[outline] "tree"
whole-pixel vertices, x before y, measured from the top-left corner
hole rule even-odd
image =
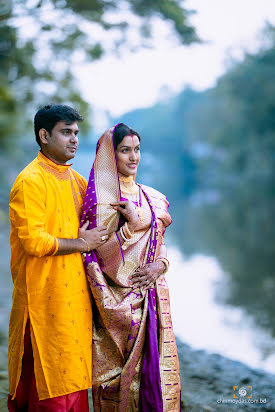
[[[2,149],[8,147],[12,136],[18,135],[18,124],[21,129],[26,127],[26,119],[32,118],[33,108],[48,101],[63,102],[70,102],[77,106],[85,116],[88,112],[88,106],[80,94],[76,86],[72,68],[75,61],[94,61],[102,57],[104,53],[113,50],[119,51],[124,47],[133,47],[127,41],[129,30],[136,30],[139,34],[139,40],[135,47],[149,46],[152,25],[154,20],[163,19],[169,24],[178,41],[184,44],[188,44],[198,41],[194,28],[189,24],[188,19],[190,12],[183,8],[181,0],[127,0],[123,1],[107,0],[14,0],[12,1],[0,1],[0,48],[1,52],[0,61],[0,91],[1,101],[0,136]],[[102,41],[101,36],[106,37],[106,32],[109,36],[106,42]]]
[[[269,25],[266,30],[267,39],[263,47],[256,54],[247,54],[242,62],[234,65],[218,82],[216,87],[204,93],[207,100],[201,100],[191,114],[188,127],[192,132],[189,142],[190,150],[199,143],[207,144],[208,149],[202,157],[196,160],[199,172],[199,192],[201,203],[196,209],[192,223],[193,233],[200,233],[200,240],[204,252],[215,255],[231,278],[231,291],[228,302],[245,307],[263,326],[270,326],[274,337],[275,306],[274,302],[275,280],[274,262],[275,252],[275,229],[272,223],[275,218],[275,193],[274,188],[275,166],[275,107],[274,98],[275,90],[274,77],[275,55],[275,28]]]

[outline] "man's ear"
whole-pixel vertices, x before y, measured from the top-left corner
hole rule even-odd
[[[48,132],[45,130],[47,129],[41,128],[39,131],[40,142],[44,144],[48,144]]]

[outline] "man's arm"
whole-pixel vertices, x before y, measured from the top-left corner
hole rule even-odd
[[[77,239],[66,239],[58,238],[58,249],[55,255],[62,255],[69,254],[77,252],[87,252],[90,250],[95,249],[101,245],[105,243],[108,238],[108,229],[104,226],[97,227],[93,229],[87,230],[90,221],[86,221],[84,225],[79,230]],[[103,236],[105,236],[105,241],[101,241]]]
[[[88,221],[79,231],[78,239],[59,239],[49,233],[45,230],[46,208],[46,194],[44,182],[40,176],[35,175],[27,178],[21,181],[12,189],[10,201],[10,216],[11,220],[18,232],[18,236],[23,247],[27,254],[39,257],[66,254],[91,250],[103,243],[101,237],[108,234],[106,227],[99,227],[87,231]]]

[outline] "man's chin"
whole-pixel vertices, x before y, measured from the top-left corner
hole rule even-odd
[[[67,160],[65,161],[69,161],[75,157],[76,153],[77,152],[73,153],[71,153],[68,157],[67,155]]]

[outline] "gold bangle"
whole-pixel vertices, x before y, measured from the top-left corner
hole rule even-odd
[[[91,249],[89,245],[85,239],[81,237],[77,238],[83,241],[84,241],[85,245],[86,243],[87,249],[85,252],[89,253]]]
[[[164,257],[158,256],[160,257],[157,257],[156,261],[160,261],[165,265],[165,269],[163,273],[161,274],[163,274],[167,273],[170,264],[168,259]]]
[[[127,235],[130,236],[131,239],[134,235],[135,234],[131,232],[128,226],[127,222],[125,222],[124,227],[126,231],[126,232],[123,233],[126,235],[127,238]]]
[[[125,243],[126,242],[129,240],[130,240],[130,239],[126,237],[124,231],[123,230],[123,226],[121,226],[119,231],[120,231],[121,236]]]

